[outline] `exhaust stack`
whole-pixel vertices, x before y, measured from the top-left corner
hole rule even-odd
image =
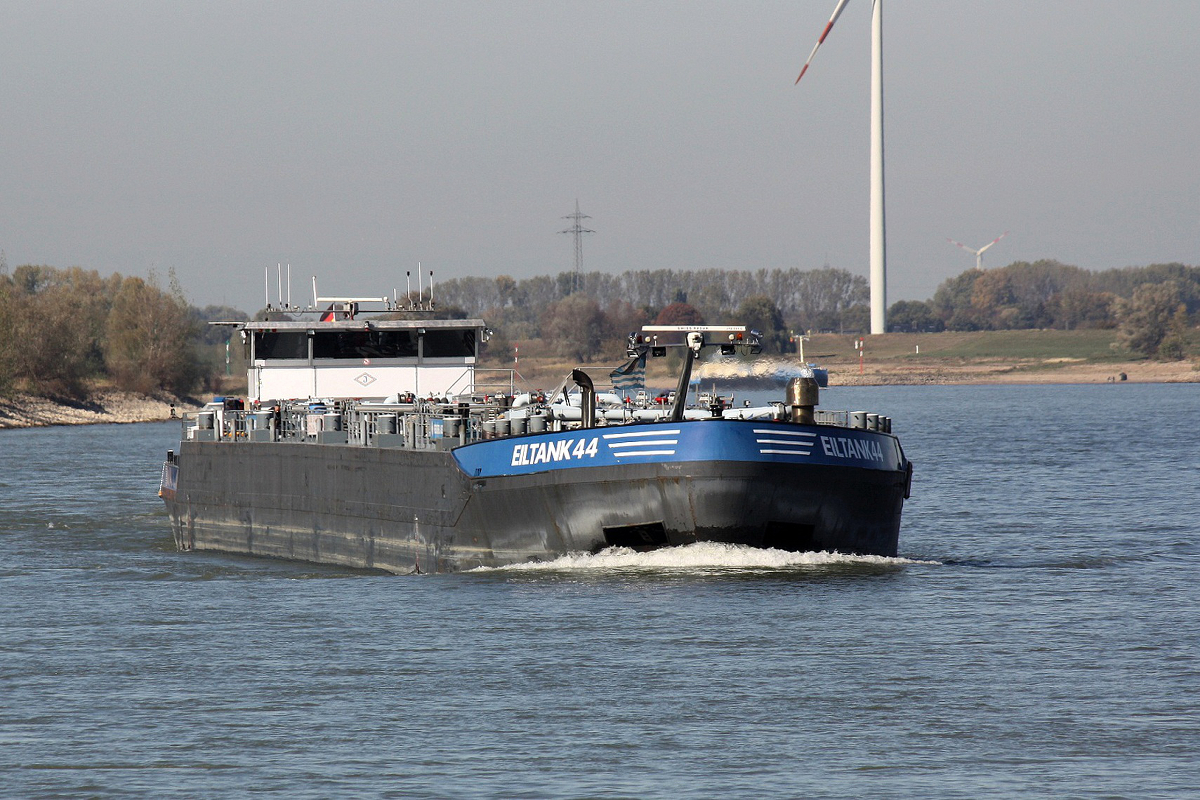
[[[786,403],[789,408],[790,422],[804,424],[815,424],[815,408],[819,403],[819,385],[815,377],[810,375],[791,378],[787,386],[786,395]]]

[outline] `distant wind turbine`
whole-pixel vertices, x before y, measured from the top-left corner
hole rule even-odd
[[[870,190],[870,254],[871,334],[883,334],[886,329],[886,263],[885,240],[883,96],[882,15],[882,0],[873,0],[872,27]],[[816,53],[842,12],[848,0],[839,0],[828,22],[796,80],[797,85],[806,72]]]
[[[982,253],[1008,235],[1009,231],[1006,231],[998,237],[978,250],[974,249],[954,240],[947,238],[947,241],[963,249],[976,255],[977,259],[976,269],[982,270]]]

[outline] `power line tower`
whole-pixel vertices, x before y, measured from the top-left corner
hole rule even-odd
[[[573,214],[564,216],[563,219],[573,220],[573,225],[569,228],[558,233],[565,234],[574,234],[574,280],[573,291],[577,292],[582,289],[582,235],[596,232],[582,227],[581,220],[592,218],[580,212],[579,202],[577,198],[575,211]]]

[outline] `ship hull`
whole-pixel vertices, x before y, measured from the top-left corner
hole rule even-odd
[[[710,541],[794,550],[832,550],[890,556],[896,553],[901,512],[910,470],[894,437],[880,433],[772,423],[715,420],[671,425],[657,424],[515,437],[440,450],[265,442],[183,442],[176,462],[165,467],[162,493],[181,549],[212,550],[401,572],[450,571],[544,559],[611,546],[646,548]]]

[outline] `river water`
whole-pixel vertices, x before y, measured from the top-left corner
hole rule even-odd
[[[0,795],[19,797],[194,796],[532,798],[1043,796],[1176,797],[1200,793],[1200,385],[1106,385],[1069,387],[840,387],[823,392],[823,406],[888,412],[916,471],[897,560],[696,547],[643,555],[600,554],[531,567],[406,577],[175,550],[156,489],[162,455],[179,435],[175,424],[0,430]]]

